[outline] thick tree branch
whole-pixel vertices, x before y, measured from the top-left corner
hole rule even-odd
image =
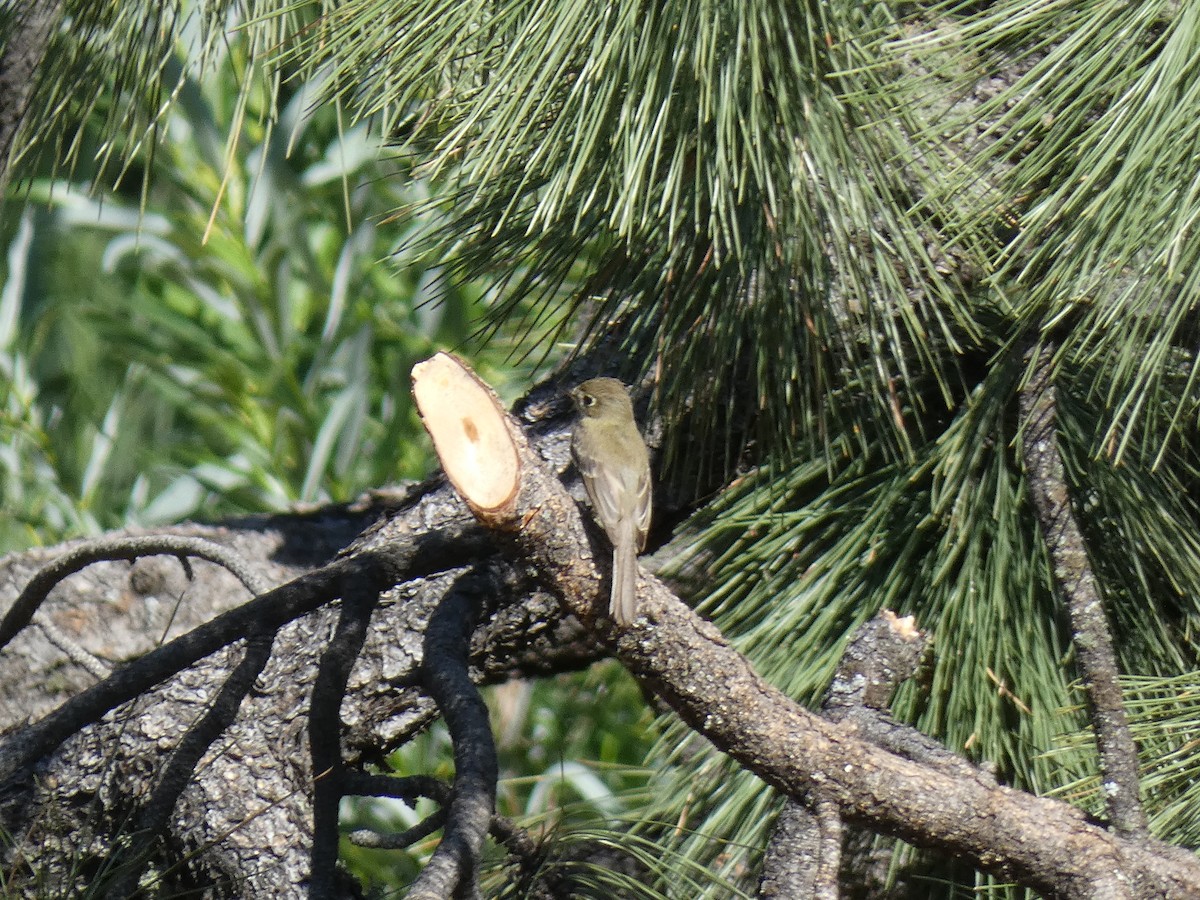
[[[871,620],[858,628],[844,651],[823,705],[826,713],[855,709],[877,711],[886,710],[897,687],[914,674],[927,645],[925,636],[917,630],[912,617],[897,617],[891,610],[883,610]]]
[[[1119,672],[1112,637],[1092,565],[1089,560],[1084,539],[1072,511],[1063,462],[1058,444],[1057,397],[1052,377],[1054,345],[1048,343],[1037,352],[1031,377],[1019,396],[1023,427],[1021,447],[1029,490],[1051,563],[1054,579],[1065,600],[1075,650],[1089,704],[1099,754],[1104,794],[1110,819],[1116,828],[1127,833],[1144,832],[1146,821],[1139,794],[1137,750],[1129,729],[1119,683]]]
[[[270,659],[274,634],[256,636],[247,640],[242,659],[226,680],[207,712],[190,729],[175,749],[135,822],[132,836],[139,842],[136,851],[137,861],[123,867],[108,892],[113,897],[134,896],[150,848],[149,844],[163,835],[179,800],[205,754],[215,740],[229,728],[236,718],[241,703]]]
[[[848,821],[971,861],[976,866],[1058,898],[1145,897],[1184,898],[1200,896],[1200,860],[1145,839],[1131,840],[1089,824],[1082,812],[1060,801],[1049,800],[909,760],[862,741],[845,725],[829,722],[803,708],[763,681],[712,625],[701,620],[662,583],[642,573],[639,590],[640,622],[617,637],[618,655],[636,677],[670,704],[683,720],[768,783],[794,799],[828,798]],[[434,403],[470,411],[470,416],[494,416],[504,424],[517,456],[517,485],[510,500],[494,505],[473,500],[471,481],[454,479],[478,519],[535,562],[564,604],[582,620],[600,626],[602,574],[590,549],[578,509],[561,483],[533,452],[521,430],[493,397],[490,413],[476,399],[491,392],[454,359],[441,354],[413,369],[414,393],[423,416]],[[433,439],[448,471],[456,464],[456,454],[477,452],[470,436],[493,431],[495,426],[465,420]],[[484,497],[503,497],[509,493],[492,485]],[[478,476],[503,482],[506,470]]]

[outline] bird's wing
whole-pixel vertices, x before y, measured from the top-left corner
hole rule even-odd
[[[611,539],[615,537],[615,529],[621,518],[620,498],[622,493],[620,480],[610,471],[593,460],[584,460],[577,457],[576,461],[596,517]]]
[[[636,487],[634,511],[634,517],[637,527],[637,547],[639,552],[644,549],[651,520],[652,498],[650,473],[648,465],[640,472]]]

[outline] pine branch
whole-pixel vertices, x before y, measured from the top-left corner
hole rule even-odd
[[[1094,725],[1108,812],[1113,825],[1122,833],[1137,834],[1145,831],[1146,821],[1139,797],[1137,751],[1130,732],[1121,695],[1115,650],[1096,579],[1081,532],[1072,511],[1063,463],[1058,444],[1057,399],[1053,378],[1054,343],[1046,343],[1036,354],[1032,376],[1020,395],[1020,410],[1024,426],[1021,447],[1031,496],[1051,562],[1055,581],[1064,598]]]

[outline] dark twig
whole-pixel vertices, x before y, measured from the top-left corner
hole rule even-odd
[[[428,624],[423,657],[424,685],[443,715],[453,743],[456,770],[453,791],[448,808],[448,819],[442,842],[410,890],[409,900],[440,900],[447,897],[476,896],[476,871],[484,839],[489,829],[495,804],[498,765],[486,707],[468,671],[468,641],[479,602],[476,596],[489,588],[485,577],[474,573],[461,577],[433,611]]]
[[[1139,798],[1137,750],[1127,724],[1118,677],[1119,673],[1113,642],[1094,573],[1079,526],[1073,514],[1058,439],[1056,391],[1052,376],[1053,344],[1046,344],[1037,352],[1032,374],[1019,399],[1023,426],[1021,450],[1031,497],[1051,563],[1055,582],[1064,597],[1077,658],[1088,699],[1099,754],[1104,794],[1111,823],[1122,833],[1144,832],[1147,823]]]
[[[440,809],[402,832],[381,832],[370,829],[358,829],[349,833],[348,838],[351,843],[364,848],[394,850],[406,848],[444,827],[448,817],[448,810]]]
[[[386,797],[400,799],[412,808],[420,796],[444,804],[449,800],[452,790],[450,786],[430,776],[407,776],[403,777],[354,771],[346,771],[343,781],[344,795]],[[527,830],[516,825],[505,817],[492,814],[489,830],[494,839],[506,846],[512,854],[529,861],[541,859],[541,850]],[[408,846],[425,835],[413,833],[437,819],[439,828],[445,822],[438,812],[399,835],[382,835],[364,830],[352,832],[348,839],[362,846],[395,848]]]
[[[172,812],[195,772],[201,758],[212,744],[235,720],[242,701],[269,660],[275,634],[253,636],[247,641],[242,659],[228,677],[208,710],[188,731],[173,752],[157,783],[138,816],[132,832],[142,846],[138,856],[145,863],[149,842],[165,832]],[[134,895],[143,867],[139,864],[117,867],[122,874],[109,890],[110,896],[121,897]]]
[[[344,767],[341,750],[341,707],[350,673],[365,641],[372,613],[377,603],[382,585],[374,579],[361,576],[348,580],[342,594],[342,607],[335,633],[322,656],[314,684],[309,713],[309,739],[313,776],[313,837],[312,841],[309,897],[324,898],[332,895],[335,882],[339,835],[338,810],[344,787],[343,779]]]
[[[133,560],[145,556],[158,555],[195,556],[225,567],[255,596],[264,593],[270,586],[246,559],[229,547],[204,538],[175,535],[158,535],[88,541],[72,548],[41,569],[29,582],[0,623],[0,649],[7,645],[28,623],[53,588],[66,577],[96,562],[119,560]]]
[[[360,796],[387,797],[401,800],[410,806],[414,805],[417,799],[422,797],[444,804],[451,794],[450,786],[435,777],[418,775],[398,777],[391,775],[348,770],[343,776],[343,792],[345,796]]]
[[[533,870],[544,859],[544,852],[527,829],[518,826],[504,816],[492,815],[490,832],[494,839],[500,842],[515,856],[521,859],[528,869]]]

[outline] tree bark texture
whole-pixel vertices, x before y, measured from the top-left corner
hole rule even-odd
[[[37,80],[38,69],[46,53],[52,34],[62,20],[63,12],[63,0],[18,0],[8,24],[8,38],[0,54],[0,197],[4,194],[10,179],[9,165],[15,139],[26,114]]]
[[[1117,829],[1131,834],[1146,830],[1146,818],[1140,802],[1137,750],[1129,728],[1119,682],[1119,671],[1111,631],[1091,561],[1072,508],[1058,440],[1057,393],[1052,379],[1054,344],[1047,344],[1035,354],[1033,373],[1021,394],[1020,404],[1023,421],[1022,450],[1029,490],[1050,559],[1054,580],[1064,600],[1072,630],[1072,640],[1088,699],[1100,760],[1102,785],[1110,820]]]

